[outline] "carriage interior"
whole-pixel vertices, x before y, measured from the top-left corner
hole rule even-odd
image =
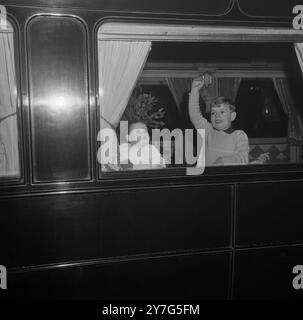
[[[299,89],[302,82],[302,76],[298,60],[293,44],[267,43],[172,42],[154,41],[147,52],[143,70],[138,77],[127,106],[122,114],[121,119],[127,121],[135,119],[144,121],[148,124],[150,135],[153,128],[174,130],[178,128],[182,130],[193,128],[188,113],[188,97],[193,79],[197,78],[206,73],[210,74],[213,82],[206,88],[200,89],[200,111],[206,119],[210,120],[211,102],[218,96],[228,97],[235,103],[237,116],[232,128],[244,130],[249,138],[249,164],[273,164],[296,163],[303,161],[302,143],[303,135],[302,111],[300,107],[302,103],[302,90]],[[158,146],[167,162],[174,163],[172,158],[174,150],[173,143],[162,141]]]

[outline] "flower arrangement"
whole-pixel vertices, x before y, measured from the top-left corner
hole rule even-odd
[[[134,121],[140,121],[144,123],[151,128],[158,128],[163,127],[165,123],[163,119],[165,115],[165,111],[164,108],[157,108],[158,100],[152,94],[148,93],[143,93],[141,87],[137,86],[134,91],[130,99],[123,116],[123,120]]]

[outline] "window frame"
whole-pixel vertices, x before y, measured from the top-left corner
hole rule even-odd
[[[97,109],[96,138],[100,128],[100,124],[98,121],[100,114],[98,55],[98,42],[100,30],[104,31],[104,40],[143,40],[167,42],[210,42],[214,43],[225,42],[241,42],[262,43],[266,42],[277,43],[288,43],[294,45],[297,43],[303,43],[303,35],[301,31],[288,28],[279,27],[273,28],[268,27],[224,26],[217,27],[209,25],[185,24],[167,23],[167,21],[153,21],[141,19],[134,19],[118,18],[100,20],[95,26],[95,58],[96,65],[95,82]],[[234,177],[246,180],[254,176],[263,175],[272,176],[272,174],[284,175],[290,173],[301,173],[303,178],[303,163],[286,163],[284,164],[276,164],[232,166],[207,167],[202,175],[205,181],[211,181],[219,179],[230,182],[230,178]],[[180,168],[174,167],[152,170],[132,170],[121,172],[102,172],[101,165],[97,162],[97,172],[98,182],[111,181],[126,181],[135,179],[138,180],[146,180],[158,178],[163,179],[179,178],[196,179],[200,176],[186,176],[186,167]],[[273,76],[278,77],[280,76],[285,77],[285,73],[280,70],[271,70]],[[247,77],[248,78],[254,77],[257,78],[256,65]],[[230,70],[230,73],[225,73],[225,77],[235,76],[236,72]],[[303,67],[298,59],[298,65],[303,75]],[[150,74],[151,77],[157,78],[157,74]],[[264,73],[268,79],[268,69]],[[259,73],[260,78],[265,77]],[[199,69],[200,74],[204,69]],[[100,143],[97,143],[97,150]],[[141,34],[137,31],[141,29]],[[112,26],[113,30],[109,30]]]

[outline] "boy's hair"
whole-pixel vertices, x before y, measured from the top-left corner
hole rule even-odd
[[[236,109],[234,102],[230,99],[225,97],[219,97],[215,99],[211,104],[211,108],[216,107],[218,107],[222,104],[227,105],[233,113],[234,111],[235,113]]]

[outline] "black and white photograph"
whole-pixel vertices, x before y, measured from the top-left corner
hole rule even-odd
[[[99,303],[94,319],[166,317],[193,319],[203,315],[203,301],[303,300],[303,2],[295,0],[56,0],[0,0],[0,301],[92,300]]]

